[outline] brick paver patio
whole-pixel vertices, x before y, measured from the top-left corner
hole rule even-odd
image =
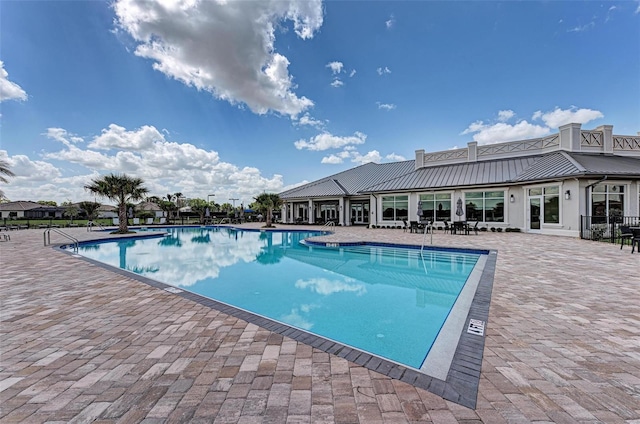
[[[476,410],[469,409],[412,386],[210,308],[43,246],[43,230],[10,231],[11,241],[0,242],[0,350],[0,421],[33,423],[56,422],[90,423],[179,422],[250,423],[466,423],[483,422],[640,423],[640,254],[630,254],[630,248],[567,238],[513,233],[483,233],[467,236],[435,233],[434,245],[497,249],[498,254]],[[331,239],[421,243],[423,236],[389,229],[337,228]],[[81,240],[107,236],[74,228],[67,230]],[[65,243],[61,237],[52,233],[52,242]]]

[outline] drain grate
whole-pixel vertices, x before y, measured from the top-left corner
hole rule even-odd
[[[164,289],[166,291],[175,294],[182,293],[183,291],[183,290],[173,287],[169,287]]]
[[[470,319],[469,325],[467,331],[468,333],[476,335],[483,336],[484,335],[485,325],[485,321]]]

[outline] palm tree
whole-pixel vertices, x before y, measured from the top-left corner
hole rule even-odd
[[[7,162],[3,160],[0,160],[0,182],[4,183],[8,183],[8,179],[4,177],[6,176],[11,177],[16,175],[9,169],[9,166]],[[4,192],[0,190],[0,198],[4,198]]]
[[[111,174],[93,180],[87,185],[84,188],[94,194],[117,202],[119,210],[119,230],[115,233],[124,234],[128,233],[127,218],[127,211],[126,209],[128,201],[141,201],[148,192],[147,188],[143,186],[143,182],[141,178],[130,177],[124,174],[121,175]]]
[[[88,201],[84,201],[79,203],[80,208],[85,211],[87,218],[88,219],[92,221],[93,220],[97,218],[97,212],[100,206],[100,203]]]
[[[282,205],[282,201],[277,194],[273,193],[263,193],[258,196],[254,198],[255,202],[258,206],[258,210],[262,212],[266,212],[265,215],[266,223],[265,227],[269,228],[272,227],[272,213],[273,209],[277,209]]]

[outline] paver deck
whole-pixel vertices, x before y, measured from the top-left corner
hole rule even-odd
[[[11,241],[0,242],[0,422],[103,422],[328,423],[578,422],[640,423],[640,254],[630,254],[630,248],[568,238],[514,233],[482,233],[468,236],[434,233],[433,245],[497,249],[498,254],[476,410],[466,408],[415,387],[216,310],[43,246],[42,230],[11,231]],[[382,241],[420,244],[424,236],[395,229],[336,228],[333,241]],[[71,227],[68,232],[81,239],[107,236]],[[52,242],[66,243],[62,237],[52,233]]]

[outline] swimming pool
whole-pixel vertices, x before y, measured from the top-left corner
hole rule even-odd
[[[416,369],[420,369],[481,255],[462,251],[420,250],[376,245],[369,246],[327,247],[300,244],[302,240],[321,233],[304,231],[274,232],[246,231],[222,227],[192,228],[167,228],[168,235],[156,238],[137,238],[82,244],[78,252],[83,256],[220,301]]]

